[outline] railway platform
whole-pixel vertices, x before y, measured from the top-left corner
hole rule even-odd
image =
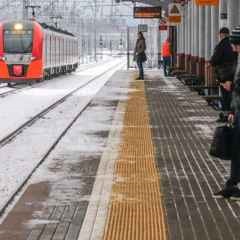
[[[91,102],[88,109],[75,123],[49,156],[46,162],[36,171],[27,185],[17,197],[11,207],[6,210],[0,226],[0,240],[133,240],[223,240],[240,239],[240,204],[236,201],[214,199],[212,194],[223,186],[229,171],[229,163],[212,158],[208,153],[210,143],[218,114],[203,98],[173,77],[165,78],[160,70],[146,71],[146,81],[135,80],[135,71],[117,71]]]

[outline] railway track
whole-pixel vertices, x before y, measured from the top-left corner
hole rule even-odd
[[[41,84],[46,82],[48,80],[44,80],[46,81],[37,82],[30,84],[32,85],[24,84],[20,84],[22,85],[16,84],[14,84],[10,87],[6,86],[8,85],[1,86],[0,84],[0,89],[8,88],[5,90],[7,91],[1,92],[1,89],[0,91],[0,98],[4,98],[11,95],[15,94],[27,89],[28,88],[34,88],[36,85]],[[95,65],[91,65],[87,67],[80,70],[81,71],[86,71],[91,69],[97,66]],[[110,60],[106,60],[106,61],[101,62],[101,64],[105,64]],[[19,86],[21,87],[16,87]]]
[[[8,96],[19,92],[26,89],[27,87],[31,88],[28,86],[23,86],[20,88],[16,88],[12,89],[12,88],[9,89],[9,87],[5,86],[6,87],[0,87],[0,89],[3,88],[8,88],[8,89],[8,90],[1,93],[0,94],[0,98],[3,98]],[[13,88],[14,87],[18,84],[16,84],[12,86]]]
[[[0,141],[0,149],[7,144],[8,144],[19,135],[27,128],[32,125],[40,119],[41,119],[47,114],[52,111],[72,96],[78,91],[82,89],[99,78],[103,77],[103,76],[114,69],[119,68],[119,63],[108,69],[102,73],[90,79],[89,81],[73,90],[57,101],[53,104],[49,106],[39,113],[33,117],[28,121],[24,123],[14,131],[2,139]],[[1,217],[2,215],[11,203],[13,202],[15,198],[21,191],[37,170],[47,158],[49,155],[55,148],[68,131],[78,119],[82,114],[88,108],[91,103],[93,99],[92,97],[88,102],[74,118],[65,128],[54,142],[48,149],[41,159],[40,159],[38,163],[27,176],[3,205],[1,209],[0,208],[0,213]]]

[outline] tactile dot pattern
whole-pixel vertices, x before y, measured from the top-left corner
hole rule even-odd
[[[131,91],[124,120],[123,139],[120,150],[119,159],[116,164],[115,169],[115,181],[113,185],[112,194],[107,222],[104,236],[104,240],[163,240],[167,239],[167,227],[165,221],[165,210],[163,205],[163,201],[160,189],[160,177],[155,162],[155,150],[153,145],[148,110],[144,88],[144,82],[138,81],[131,85],[136,91]]]

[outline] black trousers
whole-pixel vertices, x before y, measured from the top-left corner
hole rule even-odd
[[[222,97],[221,98],[222,111],[230,111],[231,109],[232,93],[231,91],[227,91],[222,87],[224,86],[220,86],[221,92]]]
[[[171,57],[163,57],[163,63],[164,71],[164,75],[167,76],[169,75],[169,70],[171,62]]]
[[[144,74],[143,63],[141,59],[138,59],[137,62],[138,67],[139,71],[139,77],[140,79],[144,79]]]
[[[237,112],[236,115],[235,124],[235,128],[233,141],[232,148],[232,156],[231,163],[230,176],[226,183],[226,188],[231,188],[236,186],[240,181],[240,150],[239,152],[240,146],[240,112]]]

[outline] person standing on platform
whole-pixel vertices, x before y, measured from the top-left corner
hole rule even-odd
[[[233,87],[231,107],[232,111],[228,116],[228,120],[234,127],[233,131],[231,151],[231,161],[230,176],[225,185],[225,188],[219,192],[215,193],[213,197],[220,198],[228,198],[232,200],[240,200],[240,190],[237,185],[240,181],[240,124],[240,27],[237,27],[232,31],[232,35],[230,37],[230,41],[232,45],[233,49],[238,55],[238,59],[237,66],[233,83]]]
[[[227,121],[227,116],[225,116],[224,112],[226,112],[230,111],[231,100],[232,94],[232,84],[236,68],[237,60],[237,53],[233,51],[229,38],[230,32],[228,28],[224,27],[220,29],[219,34],[220,41],[215,48],[214,53],[210,60],[210,64],[214,67],[215,71],[216,77],[220,84],[221,97],[221,101],[222,111],[224,111],[219,114],[219,119],[216,121],[221,122]]]
[[[170,43],[169,38],[167,38],[162,45],[162,55],[163,61],[164,75],[167,76],[169,75],[170,66],[171,62],[171,47]]]
[[[137,80],[144,80],[144,74],[143,63],[147,60],[145,50],[146,52],[146,44],[144,36],[142,32],[138,32],[138,38],[135,46],[134,55],[134,59],[137,63],[139,71],[139,78],[138,76]]]

